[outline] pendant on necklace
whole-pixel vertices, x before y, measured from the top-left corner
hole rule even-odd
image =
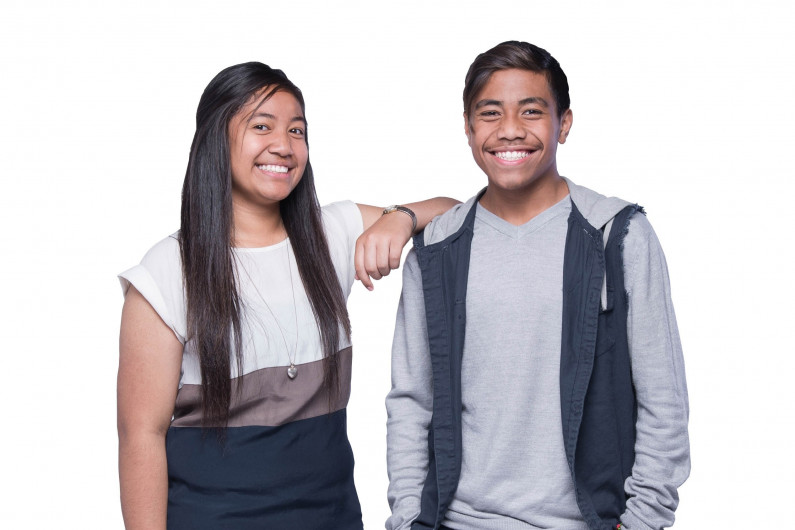
[[[287,374],[288,376],[292,381],[297,375],[297,368],[292,362],[290,366],[287,370]]]

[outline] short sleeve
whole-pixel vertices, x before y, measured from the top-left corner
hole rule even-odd
[[[186,341],[186,308],[179,249],[179,244],[175,234],[159,242],[147,252],[140,264],[118,275],[125,296],[131,284],[141,293],[168,327],[172,329],[179,341],[184,345]]]
[[[341,201],[326,205],[322,209],[322,219],[328,242],[330,254],[343,291],[347,298],[354,280],[355,270],[353,262],[356,241],[363,230],[363,223],[361,213],[357,205],[351,201]]]

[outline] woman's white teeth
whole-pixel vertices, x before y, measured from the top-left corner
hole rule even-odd
[[[286,173],[288,172],[288,168],[286,166],[276,165],[272,165],[262,165],[256,166],[261,170],[269,172]]]
[[[525,157],[529,155],[529,151],[508,151],[506,152],[496,152],[494,153],[496,157],[505,160],[517,160]]]

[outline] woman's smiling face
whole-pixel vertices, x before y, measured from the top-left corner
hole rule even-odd
[[[300,103],[291,93],[279,90],[263,101],[261,97],[268,92],[269,87],[265,87],[230,120],[228,129],[233,201],[239,204],[246,204],[251,207],[271,207],[288,196],[299,182],[302,177],[308,161],[308,148],[306,140],[306,123]]]

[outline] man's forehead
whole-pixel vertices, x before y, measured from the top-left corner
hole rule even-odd
[[[512,100],[516,102],[533,97],[540,98],[548,101],[552,101],[552,91],[548,77],[545,72],[538,72],[524,69],[510,68],[495,71],[491,73],[478,92],[474,100],[479,101],[485,99],[491,99],[506,102]]]

